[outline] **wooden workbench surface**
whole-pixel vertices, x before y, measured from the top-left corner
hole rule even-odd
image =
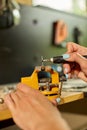
[[[84,93],[82,92],[62,92],[61,96],[61,100],[60,104],[68,103],[74,101],[81,99],[85,98],[84,97]],[[9,110],[8,109],[5,104],[1,104],[3,105],[0,104],[0,122],[1,121],[8,119],[12,118],[11,117],[11,114]]]
[[[68,103],[74,101],[79,100],[84,98],[84,93],[82,92],[62,92],[61,98],[61,102],[58,104],[63,104]]]
[[[32,5],[32,0],[16,0],[18,3],[26,5]]]

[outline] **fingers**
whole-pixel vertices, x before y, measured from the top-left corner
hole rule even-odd
[[[70,64],[65,64],[63,65],[64,69],[64,74],[66,74],[70,72],[71,70]]]
[[[75,70],[78,70],[80,68],[78,64],[74,62],[70,62],[66,64],[63,64],[63,69],[64,67],[63,71],[64,69],[64,74],[67,75],[68,73],[68,78],[72,77],[71,76],[71,72],[73,74]]]
[[[76,52],[78,50],[78,46],[80,46],[72,42],[68,42],[66,46],[67,50],[67,54],[68,53]]]
[[[86,65],[87,63],[87,59],[82,56],[82,55],[86,54],[87,50],[86,48],[76,44],[72,42],[68,42],[70,43],[67,43],[67,54],[69,54],[69,58],[68,58],[64,60],[71,62],[67,64],[65,64],[63,65],[64,69],[64,73],[68,75],[68,78],[72,77],[72,71],[74,71],[74,72],[78,70],[80,71],[78,72],[84,72],[82,73],[78,73],[76,74],[77,76],[85,81],[86,81],[87,75],[87,69]],[[73,65],[71,64],[76,63],[80,66],[77,66],[77,69],[75,65],[73,68]]]
[[[80,78],[86,82],[87,82],[87,76],[84,76],[86,75],[82,72],[80,72],[78,76]]]
[[[69,53],[73,52],[73,48],[72,44],[74,43],[70,42],[69,43],[68,42],[66,46],[67,50],[67,53]]]
[[[69,58],[64,60],[71,62],[72,64],[74,62],[79,64],[81,68],[82,66],[82,69],[85,65],[86,63],[87,65],[87,59],[82,56],[78,53],[72,53],[68,54],[69,56]],[[69,69],[70,66],[69,65],[69,64],[64,65],[67,67],[69,67],[67,69]]]
[[[23,95],[20,90],[26,91],[28,94],[27,90],[29,90],[29,88],[27,86],[28,89],[25,89],[26,85],[20,84],[17,85],[19,89],[15,92],[12,92],[6,95],[5,98],[5,102],[10,108],[14,108],[15,107],[15,103],[17,103],[18,99],[19,101],[22,96],[23,98]],[[23,86],[24,86],[24,87],[23,88]],[[19,91],[19,92],[18,93],[18,91]]]
[[[37,90],[33,89],[33,88],[28,86],[28,85],[21,83],[20,82],[17,86],[17,90],[18,90],[27,95],[37,95],[38,91],[37,93]]]
[[[29,93],[27,92],[30,91],[30,87],[29,89],[28,86],[24,84],[20,83],[17,85],[17,89],[18,89],[25,93]]]
[[[29,94],[35,91],[35,89],[33,89],[33,88],[28,86],[28,85],[20,83],[17,85],[17,89],[22,91],[23,92],[27,94]]]
[[[78,53],[75,53],[71,54],[71,55],[69,60],[74,62],[78,63],[79,67],[80,65],[81,70],[85,72],[87,70],[86,66],[87,62],[87,59],[82,56]]]
[[[51,103],[55,106],[58,106],[58,104],[56,100],[57,99],[53,99],[52,101],[51,99]]]
[[[42,100],[47,100],[47,99],[40,91],[28,86],[29,85],[27,85],[20,83],[17,85],[17,92],[19,89],[22,93],[23,91],[23,94],[29,97],[30,97],[30,100],[32,97],[32,101]],[[36,99],[37,99],[38,100],[36,100]]]
[[[5,102],[10,110],[14,110],[15,108],[15,104],[11,96],[11,94],[7,94],[4,99]]]
[[[66,46],[67,50],[67,53],[71,53],[76,52],[80,53],[82,55],[87,55],[87,48],[83,46],[81,46],[77,44],[72,42],[68,42]]]
[[[34,97],[38,98],[42,96],[43,96],[43,100],[44,98],[43,94],[39,92],[40,91],[35,89],[31,87],[30,87],[27,85],[20,83],[17,85],[17,89],[21,91],[27,95],[27,96],[31,95],[29,96],[33,98]]]
[[[66,64],[64,65],[65,69],[63,70],[68,70],[63,72],[68,75],[68,79],[69,78],[77,77],[85,81],[86,83],[87,81],[87,71],[85,70],[87,70],[86,66],[87,62],[87,60],[82,57],[81,57],[78,55],[77,59],[78,64],[76,64],[73,66],[74,65],[70,66],[70,64]],[[74,59],[72,59],[73,60],[74,62]],[[80,65],[80,66],[79,67],[79,65]],[[75,61],[76,61],[76,60],[75,60]]]
[[[12,92],[10,93],[5,96],[5,102],[10,110],[13,111],[14,111],[15,108],[20,105],[19,102],[23,97],[23,96],[22,92],[17,90],[18,91]]]

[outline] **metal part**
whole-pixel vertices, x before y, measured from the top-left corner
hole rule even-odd
[[[60,68],[58,68],[58,70],[53,69],[53,67],[51,66],[45,66],[44,63],[45,62],[61,63],[62,63],[63,57],[64,56],[59,56],[48,59],[44,59],[42,55],[41,57],[41,66],[39,66],[35,67],[35,68],[31,76],[27,77],[21,78],[21,82],[28,85],[29,86],[33,87],[32,88],[40,90],[40,92],[46,96],[47,96],[47,98],[51,100],[51,99],[55,99],[61,96],[62,86],[62,81],[64,80],[60,80],[60,73],[62,70],[61,66]],[[59,70],[59,73],[58,71]]]
[[[43,62],[50,62],[58,64],[59,63],[63,63],[68,62],[64,60],[63,57],[64,56],[55,56],[57,57],[53,57],[48,59],[43,59]]]
[[[43,59],[43,62],[52,62],[56,64],[64,63],[68,63],[70,62],[65,60],[63,54],[62,56],[58,56],[52,57],[48,59]],[[82,57],[87,58],[87,55],[83,55]]]
[[[41,66],[43,66],[43,56],[41,56],[41,64],[42,62]]]
[[[63,82],[60,82],[59,84],[59,88],[58,95],[62,96],[61,95],[61,94]]]
[[[51,62],[51,60],[49,59],[43,59],[43,62]]]
[[[48,58],[50,59],[42,59],[42,62],[53,62],[53,58]]]
[[[0,104],[3,104],[4,103],[4,99],[2,98],[0,98]]]

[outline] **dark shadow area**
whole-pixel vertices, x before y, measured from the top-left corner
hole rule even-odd
[[[58,106],[58,109],[63,112],[73,113],[76,114],[74,113],[78,114],[87,115],[87,98],[86,98],[84,99],[83,99],[75,101],[61,105]]]
[[[7,120],[1,121],[0,122],[0,129],[5,128],[9,126],[11,126],[15,124],[12,118]]]

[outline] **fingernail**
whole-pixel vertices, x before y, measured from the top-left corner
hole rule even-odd
[[[64,70],[65,73],[68,73],[68,69],[66,67]]]
[[[58,103],[60,103],[61,99],[59,98],[57,98],[56,101]]]
[[[65,74],[66,79],[70,78],[69,77],[69,75],[67,74]]]
[[[67,59],[71,56],[69,54],[63,54],[63,59]]]

